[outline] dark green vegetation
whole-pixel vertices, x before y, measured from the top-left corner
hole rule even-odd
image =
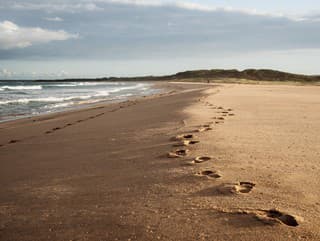
[[[265,81],[289,82],[313,83],[320,82],[320,75],[305,75],[288,73],[274,70],[262,69],[247,69],[242,71],[234,70],[212,69],[214,70],[200,70],[180,72],[173,75],[161,76],[154,76],[132,77],[109,77],[93,79],[69,79],[53,80],[56,81],[60,81],[64,82],[69,81],[199,81],[203,82],[220,80],[218,82],[237,82],[237,80]],[[41,81],[40,79],[35,81]]]

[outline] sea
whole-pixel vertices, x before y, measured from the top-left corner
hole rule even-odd
[[[62,111],[86,106],[106,101],[111,102],[118,102],[126,100],[129,98],[149,95],[154,94],[161,90],[154,88],[153,84],[144,82],[59,82],[9,81],[0,81],[0,122],[26,117],[50,113]]]

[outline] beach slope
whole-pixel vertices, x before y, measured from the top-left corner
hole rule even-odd
[[[86,109],[8,122],[0,124],[0,240],[204,240],[320,240],[319,222],[320,208],[319,170],[320,166],[320,87],[311,86],[182,84],[168,84],[176,90],[168,93],[114,104],[100,105]]]

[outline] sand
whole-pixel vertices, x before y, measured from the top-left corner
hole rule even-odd
[[[174,91],[164,94],[133,100],[118,104],[104,104],[86,109],[24,119],[0,124],[0,240],[147,240],[320,240],[320,187],[320,127],[320,87],[308,86],[264,85],[203,85],[169,84]]]

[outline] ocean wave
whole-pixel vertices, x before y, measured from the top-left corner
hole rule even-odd
[[[0,87],[0,90],[4,91],[7,90],[38,90],[42,89],[42,86],[40,85],[36,85],[32,86],[4,86]]]
[[[79,85],[75,84],[49,84],[51,85],[47,85],[45,86],[56,87],[74,87]]]
[[[0,105],[13,104],[27,104],[31,102],[61,102],[71,100],[77,100],[88,99],[94,97],[91,95],[87,95],[85,96],[81,96],[63,97],[53,97],[35,98],[25,98],[13,100],[10,100],[0,101]]]
[[[75,104],[74,103],[72,100],[72,102],[68,102],[55,104],[49,105],[44,106],[45,109],[51,109],[62,108],[67,107]]]

